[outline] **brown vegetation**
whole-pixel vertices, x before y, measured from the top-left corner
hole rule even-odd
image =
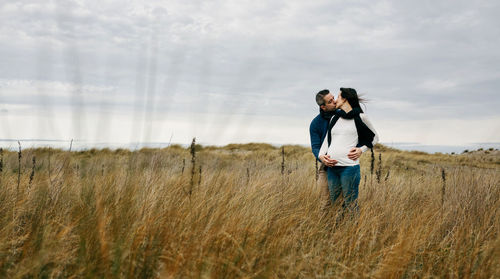
[[[376,148],[375,173],[370,174],[370,154],[362,156],[362,180],[360,186],[360,216],[337,224],[329,217],[322,217],[319,202],[319,190],[315,185],[314,159],[309,149],[298,146],[284,146],[284,162],[282,149],[264,143],[221,147],[196,147],[191,151],[176,145],[163,149],[145,149],[135,152],[124,150],[94,150],[71,152],[49,149],[28,149],[22,151],[22,158],[15,152],[1,152],[0,172],[0,277],[17,278],[32,277],[149,278],[153,277],[194,278],[267,278],[271,277],[314,278],[346,277],[351,278],[492,278],[500,276],[500,167],[498,157],[461,155],[433,155],[400,151],[380,146]],[[194,157],[196,169],[190,165]]]

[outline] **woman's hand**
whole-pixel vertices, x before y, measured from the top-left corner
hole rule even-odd
[[[348,154],[348,158],[354,161],[357,160],[361,156],[362,152],[361,148],[355,147],[353,149],[352,147]]]
[[[331,160],[329,155],[320,155],[319,158],[322,163],[326,166],[329,167],[333,167],[336,163],[337,165],[338,161],[333,159],[332,158]]]

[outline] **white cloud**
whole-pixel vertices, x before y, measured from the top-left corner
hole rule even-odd
[[[426,80],[419,86],[423,89],[426,90],[437,91],[453,89],[457,86],[456,82],[449,80],[429,79],[430,80]]]

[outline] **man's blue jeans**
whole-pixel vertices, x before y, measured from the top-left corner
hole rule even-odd
[[[354,166],[340,166],[328,167],[327,170],[328,187],[329,189],[331,201],[333,205],[342,192],[344,199],[343,208],[347,208],[357,210],[357,202],[360,179],[361,177],[359,164]]]

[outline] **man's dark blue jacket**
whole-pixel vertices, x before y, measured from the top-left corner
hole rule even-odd
[[[327,133],[329,121],[323,117],[319,113],[311,122],[309,130],[310,132],[310,137],[312,152],[319,161],[318,157],[319,151],[323,142],[324,139]]]

